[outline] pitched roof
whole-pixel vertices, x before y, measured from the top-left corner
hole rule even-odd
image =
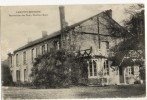
[[[57,31],[53,33],[52,34],[47,36],[47,37],[40,38],[36,40],[32,41],[25,45],[15,50],[14,53],[24,49],[32,46],[39,43],[44,41],[55,37],[60,35],[60,31]]]
[[[14,53],[15,53],[19,51],[27,48],[39,43],[44,41],[55,37],[60,35],[61,34],[61,30],[57,31],[53,33],[52,34],[47,36],[47,37],[42,38],[32,41],[25,45],[15,50]],[[93,16],[79,22],[67,27],[66,29],[67,31],[73,28],[74,28],[79,25],[94,17],[99,15],[103,13],[107,13],[105,12],[108,11],[107,9],[106,11],[104,11]],[[106,14],[110,19],[110,22],[112,22],[116,24],[116,26],[117,24],[119,28],[123,28],[123,27],[119,25],[119,24]]]

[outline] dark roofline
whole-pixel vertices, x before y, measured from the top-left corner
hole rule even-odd
[[[94,17],[95,17],[101,14],[107,12],[105,11],[109,11],[107,10],[102,12],[101,12],[95,15],[93,15],[93,16],[81,21],[74,24],[68,27],[67,26],[67,30],[69,30],[76,27],[77,26],[93,18]]]
[[[40,38],[29,43],[15,50],[14,53],[18,52],[19,51],[27,48],[40,43],[40,42],[48,40],[56,37],[60,35],[61,34],[61,30],[60,30],[58,31],[57,31],[53,33],[52,34],[47,36],[48,37],[42,38]],[[93,16],[81,21],[70,26],[67,26],[66,29],[63,30],[69,31],[69,30],[74,28],[79,25],[85,22],[90,19],[92,19],[92,18],[97,16],[103,13],[107,13],[105,12],[109,10],[105,10],[105,11],[99,13]],[[105,15],[109,17],[111,18],[109,19],[112,19],[115,23],[121,27],[123,26],[121,26],[109,16],[106,14]]]
[[[19,51],[30,47],[40,43],[40,42],[44,41],[55,38],[59,36],[60,36],[60,31],[56,31],[58,32],[54,32],[53,34],[49,35],[46,37],[40,38],[36,40],[32,41],[25,45],[15,50],[14,53],[18,52]],[[55,35],[54,36],[54,34],[55,34]]]

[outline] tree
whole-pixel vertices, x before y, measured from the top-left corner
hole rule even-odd
[[[114,60],[115,65],[120,66],[133,66],[135,64],[139,65],[141,67],[144,67],[145,51],[145,37],[144,20],[144,5],[142,4],[136,4],[138,5],[133,5],[128,9],[126,9],[126,14],[128,14],[131,16],[128,19],[124,20],[124,28],[128,31],[120,36],[124,38],[124,41],[119,43],[119,45],[113,48],[113,49],[111,50],[115,52],[115,56],[112,58],[110,58]],[[138,56],[136,57],[135,58],[130,56],[130,51],[136,52]],[[141,68],[143,69],[145,68]]]
[[[6,86],[11,85],[12,85],[13,81],[12,80],[12,75],[10,74],[10,70],[8,65],[6,63],[2,63],[2,85]]]
[[[57,51],[49,52],[43,55],[38,57],[35,62],[33,66],[31,76],[33,80],[32,81],[33,84],[38,88],[53,88],[62,87],[66,87],[72,84],[78,84],[78,82],[80,78],[81,74],[80,69],[81,64],[75,58],[74,53],[66,51],[67,50],[59,50]]]

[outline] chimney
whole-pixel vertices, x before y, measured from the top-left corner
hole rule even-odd
[[[112,10],[110,9],[111,10],[107,10],[106,13],[108,16],[112,18]]]
[[[32,39],[30,38],[28,38],[28,43],[32,42]]]
[[[63,30],[65,27],[66,29],[67,23],[65,20],[65,15],[64,6],[59,6],[60,19],[61,30]]]
[[[42,38],[46,37],[47,35],[47,31],[42,31]]]

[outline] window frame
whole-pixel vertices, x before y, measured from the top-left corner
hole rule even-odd
[[[34,48],[32,48],[31,51],[31,59],[33,63],[34,61]]]
[[[106,60],[104,62],[104,76],[108,76],[110,74],[109,69],[109,62],[110,61]]]
[[[45,45],[46,44],[42,45],[42,55],[45,54]]]
[[[97,65],[96,61],[98,60],[90,60],[88,66],[88,77],[91,78],[96,78],[97,76]]]
[[[20,81],[20,70],[16,70],[16,80],[17,82]]]
[[[95,61],[93,59],[93,73],[94,75],[92,76],[97,76],[97,65]]]
[[[27,79],[27,71],[28,70],[24,69],[24,81],[28,80]]]
[[[93,68],[91,60],[89,63],[89,75],[90,77],[93,76]]]

